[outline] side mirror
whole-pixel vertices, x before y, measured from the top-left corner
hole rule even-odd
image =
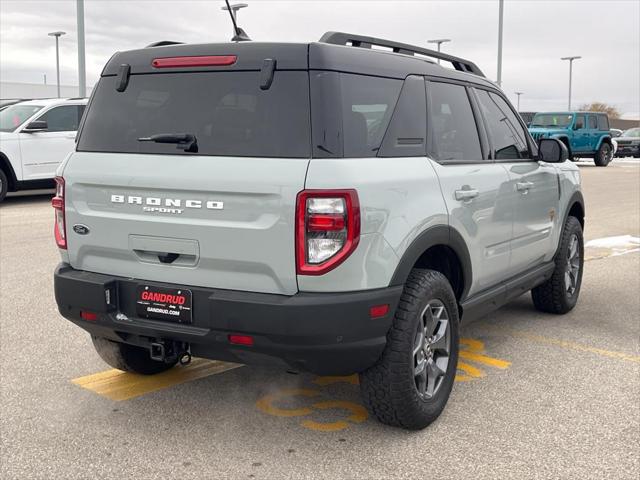
[[[565,144],[556,138],[542,138],[539,143],[539,160],[550,163],[561,163],[569,159],[569,155],[568,150]]]
[[[35,120],[37,121],[30,122],[22,131],[22,132],[27,133],[32,133],[37,132],[44,131],[48,130],[48,125],[46,120]]]

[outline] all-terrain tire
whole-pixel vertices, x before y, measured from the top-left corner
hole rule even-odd
[[[360,374],[360,386],[362,398],[369,412],[381,422],[385,424],[412,430],[418,430],[424,428],[438,418],[447,403],[456,374],[458,357],[459,327],[459,319],[456,298],[446,277],[437,271],[418,269],[413,269],[408,278],[390,329],[387,335],[387,343],[382,355],[375,365]],[[414,347],[416,338],[415,333],[423,321],[421,316],[426,308],[433,300],[444,306],[449,320],[449,359],[445,374],[441,378],[440,386],[430,398],[426,398],[418,392],[414,370]]]
[[[577,218],[569,215],[563,230],[559,249],[554,260],[555,268],[551,278],[531,291],[533,303],[536,309],[543,312],[559,314],[566,314],[574,308],[579,296],[583,272],[584,258],[584,245],[582,227]],[[574,235],[577,240],[577,245],[579,257],[577,264],[579,268],[576,275],[574,291],[570,292],[567,285],[566,275],[570,269],[569,263],[571,242]]]
[[[8,191],[9,183],[8,184],[8,179],[4,171],[0,169],[0,203],[3,201]]]
[[[602,167],[606,167],[610,163],[612,159],[612,150],[611,146],[607,143],[603,142],[596,153],[594,159],[596,166]]]
[[[174,366],[177,362],[168,363],[152,360],[150,356],[149,350],[139,347],[122,343],[114,342],[105,338],[101,337],[92,336],[92,341],[97,352],[104,362],[112,367],[123,371],[147,375],[154,375],[168,370]]]

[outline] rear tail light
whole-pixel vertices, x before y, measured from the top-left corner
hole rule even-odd
[[[321,275],[330,271],[339,265],[355,250],[360,238],[360,210],[357,192],[353,190],[304,190],[297,195],[296,239],[297,273],[303,275]]]
[[[52,207],[54,208],[55,214],[54,234],[57,246],[62,249],[67,249],[65,218],[65,182],[63,177],[55,177],[56,189],[56,193],[52,200]]]

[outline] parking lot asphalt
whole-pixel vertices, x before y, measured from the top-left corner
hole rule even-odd
[[[95,354],[88,335],[59,316],[53,299],[52,270],[59,260],[52,236],[52,213],[48,195],[7,198],[0,208],[0,428],[2,440],[1,477],[6,479],[45,478],[258,478],[595,478],[638,479],[640,472],[640,255],[633,243],[587,250],[583,287],[577,308],[565,317],[536,313],[527,294],[492,315],[464,327],[460,370],[449,402],[441,418],[423,432],[409,432],[380,425],[362,409],[355,377],[326,377],[204,361],[172,370],[169,376],[150,381],[112,371]],[[585,162],[580,166],[587,206],[586,240],[640,235],[640,162],[615,160],[608,168],[596,168]]]

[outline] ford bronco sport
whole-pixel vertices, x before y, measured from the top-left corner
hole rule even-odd
[[[533,118],[528,130],[536,141],[545,138],[556,138],[564,143],[569,151],[569,157],[574,158],[593,158],[597,166],[606,167],[613,158],[615,151],[610,130],[608,117],[605,113],[589,112],[562,112],[558,113],[537,113]]]
[[[160,373],[193,356],[250,364],[276,363],[320,374],[359,374],[362,396],[369,411],[383,423],[420,430],[438,417],[449,397],[457,367],[460,323],[485,315],[528,290],[537,309],[562,315],[576,305],[582,278],[584,209],[579,173],[560,140],[546,138],[537,145],[502,92],[467,60],[396,42],[334,32],[311,44],[245,43],[166,45],[115,54],[105,67],[83,119],[76,148],[59,171],[55,199],[55,238],[63,260],[55,272],[55,294],[60,314],[90,333],[99,355],[112,367],[142,374]],[[454,69],[443,68],[429,58],[449,61]]]

